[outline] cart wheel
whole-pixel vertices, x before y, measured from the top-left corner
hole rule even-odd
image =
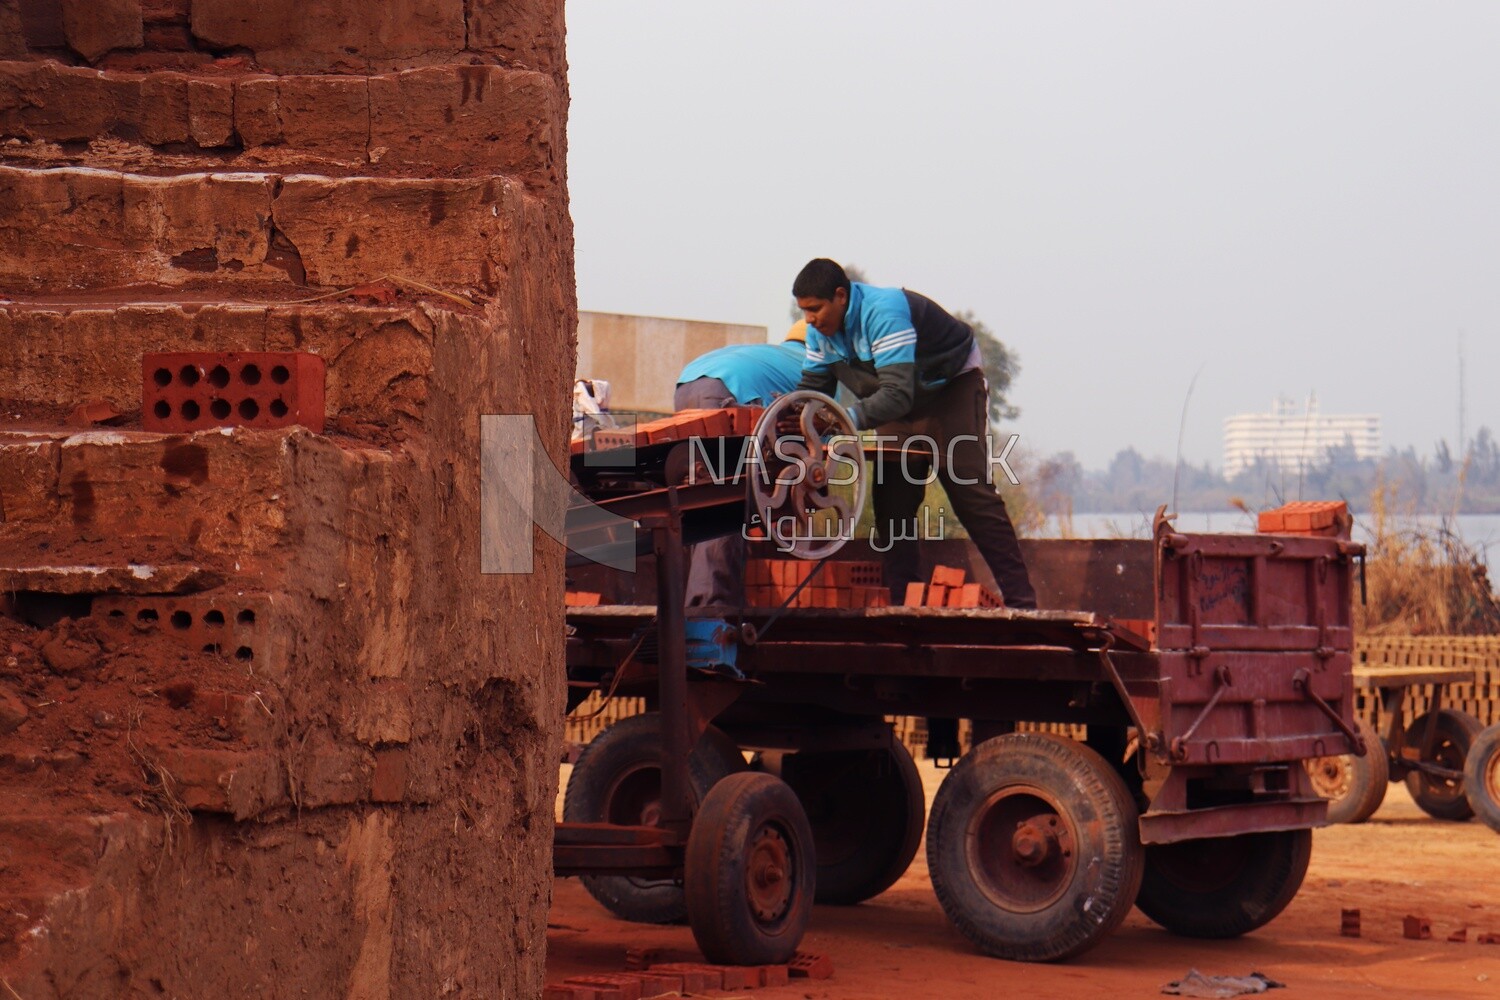
[[[1357,728],[1366,746],[1366,755],[1344,754],[1308,759],[1304,763],[1314,789],[1322,797],[1329,800],[1328,819],[1330,824],[1361,823],[1374,814],[1382,803],[1390,780],[1389,762],[1378,734],[1369,723],[1362,719],[1357,721]]]
[[[1290,902],[1303,882],[1311,855],[1312,831],[1308,829],[1244,834],[1232,837],[1199,839],[1146,847],[1146,871],[1137,904],[1149,918],[1175,934],[1199,938],[1232,938],[1259,928],[1277,916]]]
[[[816,863],[811,829],[797,796],[785,782],[767,773],[745,772],[725,777],[704,798],[689,835],[684,865],[684,882],[688,919],[696,942],[709,963],[737,965],[767,965],[788,962],[800,943],[812,911]]]
[[[574,766],[565,794],[563,814],[567,822],[605,822],[626,825],[657,825],[660,813],[662,744],[659,712],[629,717],[605,729],[588,744]],[[588,892],[609,911],[622,919],[644,923],[681,923],[687,916],[681,883],[676,880],[614,875],[591,875],[580,878]],[[689,771],[695,800],[701,802],[711,788],[728,775],[747,767],[735,743],[725,733],[710,725],[689,758]]]
[[[917,768],[905,746],[895,741],[891,749],[792,754],[784,759],[780,776],[793,788],[806,811],[813,832],[817,862],[817,903],[842,905],[856,904],[879,894],[896,882],[909,866],[919,846],[925,819],[925,794]]]
[[[1470,747],[1465,767],[1465,790],[1468,802],[1476,815],[1494,830],[1500,831],[1500,723],[1484,729]]]
[[[1413,769],[1405,776],[1406,785],[1417,805],[1434,818],[1460,821],[1470,819],[1474,814],[1465,795],[1462,780],[1434,777]],[[1471,747],[1483,727],[1479,720],[1465,712],[1453,709],[1439,709],[1434,746],[1431,752],[1422,755],[1422,760],[1436,763],[1462,773]],[[1424,737],[1428,714],[1424,713],[1413,720],[1406,730],[1408,740],[1420,742]]]
[[[986,740],[961,759],[941,784],[928,821],[927,854],[931,881],[943,910],[958,929],[984,952],[1001,958],[1026,961],[1053,961],[1077,955],[1094,946],[1117,926],[1133,905],[1142,878],[1143,854],[1138,838],[1138,812],[1125,782],[1098,753],[1074,741],[1047,734],[1017,733]]]

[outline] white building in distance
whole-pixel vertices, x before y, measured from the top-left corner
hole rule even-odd
[[[1224,476],[1231,478],[1262,460],[1283,470],[1300,472],[1325,462],[1331,448],[1352,447],[1356,459],[1377,458],[1381,449],[1380,418],[1378,414],[1321,414],[1315,396],[1310,396],[1305,407],[1299,409],[1294,401],[1283,397],[1275,399],[1271,412],[1232,415],[1224,421]]]

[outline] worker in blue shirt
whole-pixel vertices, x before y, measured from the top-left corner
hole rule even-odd
[[[1009,608],[1036,608],[1036,598],[1004,501],[991,483],[988,438],[988,390],[979,349],[971,328],[926,297],[912,291],[850,282],[841,265],[821,257],[808,263],[796,277],[792,292],[808,323],[805,363],[797,388],[832,394],[840,382],[858,399],[848,410],[857,427],[893,436],[900,442],[922,434],[936,443],[936,470],[958,517],[991,570]],[[925,493],[925,483],[907,481],[904,463],[884,463],[884,476],[872,485],[875,525],[885,546],[885,577],[895,599],[902,599],[908,583],[920,581],[920,563],[912,526]]]
[[[780,344],[735,344],[709,351],[690,362],[679,375],[674,401],[677,410],[734,406],[766,406],[776,397],[790,391],[801,377],[805,353],[806,323],[799,321]]]
[[[782,343],[729,345],[708,352],[689,363],[679,376],[674,397],[675,410],[712,409],[744,405],[767,406],[777,397],[791,391],[802,376],[807,325],[800,321],[790,329]],[[686,589],[687,606],[742,606],[744,581],[745,540],[738,533],[692,546]]]

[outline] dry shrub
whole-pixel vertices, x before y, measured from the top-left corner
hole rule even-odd
[[[1401,510],[1395,485],[1379,484],[1371,497],[1366,574],[1367,603],[1355,603],[1356,628],[1366,635],[1472,635],[1500,633],[1500,607],[1490,583],[1482,550],[1466,543],[1450,527],[1446,519],[1437,527],[1420,525],[1412,509]]]

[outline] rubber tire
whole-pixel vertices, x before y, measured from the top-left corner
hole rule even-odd
[[[1478,817],[1493,830],[1500,832],[1500,723],[1483,730],[1470,747],[1465,764],[1465,793],[1471,808]]]
[[[1463,822],[1473,817],[1474,812],[1468,801],[1462,782],[1439,784],[1419,771],[1412,771],[1404,778],[1407,788],[1415,802],[1422,810],[1435,818]],[[1460,757],[1446,762],[1462,771],[1472,746],[1483,728],[1478,719],[1462,710],[1439,709],[1436,734],[1440,745],[1448,744],[1446,757]],[[1428,713],[1415,717],[1407,729],[1408,740],[1422,740]]]
[[[919,848],[925,821],[926,802],[921,777],[907,748],[895,741],[890,750],[863,750],[797,754],[784,757],[779,774],[799,796],[812,828],[818,861],[816,901],[821,904],[854,905],[881,894],[905,873]]]
[[[1233,938],[1261,927],[1281,913],[1300,889],[1310,861],[1313,836],[1311,828],[1243,834],[1234,837],[1198,839],[1146,847],[1146,874],[1136,903],[1144,914],[1167,930],[1184,937],[1215,939]],[[1203,876],[1227,851],[1239,854],[1239,866],[1219,885],[1202,886]]]
[[[684,885],[689,923],[694,937],[707,962],[728,965],[774,965],[788,962],[798,950],[810,918],[815,894],[816,862],[812,831],[798,798],[787,784],[771,774],[749,771],[731,775],[714,786],[703,800],[689,835],[684,864]],[[787,850],[789,890],[783,913],[772,921],[761,920],[752,913],[747,865],[756,836],[768,827],[778,833]]]
[[[927,855],[931,883],[944,912],[961,933],[988,955],[1018,961],[1059,961],[1091,949],[1120,924],[1134,903],[1143,876],[1144,856],[1138,837],[1138,809],[1124,780],[1102,756],[1082,744],[1050,734],[1016,733],[992,738],[971,749],[947,775],[937,793],[928,822]],[[1074,858],[1095,860],[1093,864],[1078,863],[1059,896],[1032,912],[1005,908],[985,892],[969,863],[969,829],[993,795],[1007,788],[1042,790],[1074,832]]]
[[[1371,724],[1360,718],[1355,725],[1365,743],[1366,753],[1362,756],[1344,754],[1304,760],[1304,766],[1316,783],[1320,769],[1337,770],[1348,776],[1348,787],[1342,795],[1328,798],[1328,824],[1348,824],[1364,822],[1375,813],[1383,802],[1390,781],[1389,762],[1383,743]]]
[[[584,748],[570,775],[564,799],[563,816],[566,822],[609,822],[640,823],[640,818],[610,814],[608,798],[622,776],[654,766],[659,771],[662,754],[659,713],[651,712],[623,719],[602,731]],[[584,875],[580,880],[592,897],[617,917],[631,922],[661,924],[682,923],[688,914],[681,884],[675,880],[644,879],[619,875]],[[710,725],[689,758],[689,770],[695,802],[701,802],[715,784],[730,774],[746,769],[745,761],[734,742],[720,730]]]

